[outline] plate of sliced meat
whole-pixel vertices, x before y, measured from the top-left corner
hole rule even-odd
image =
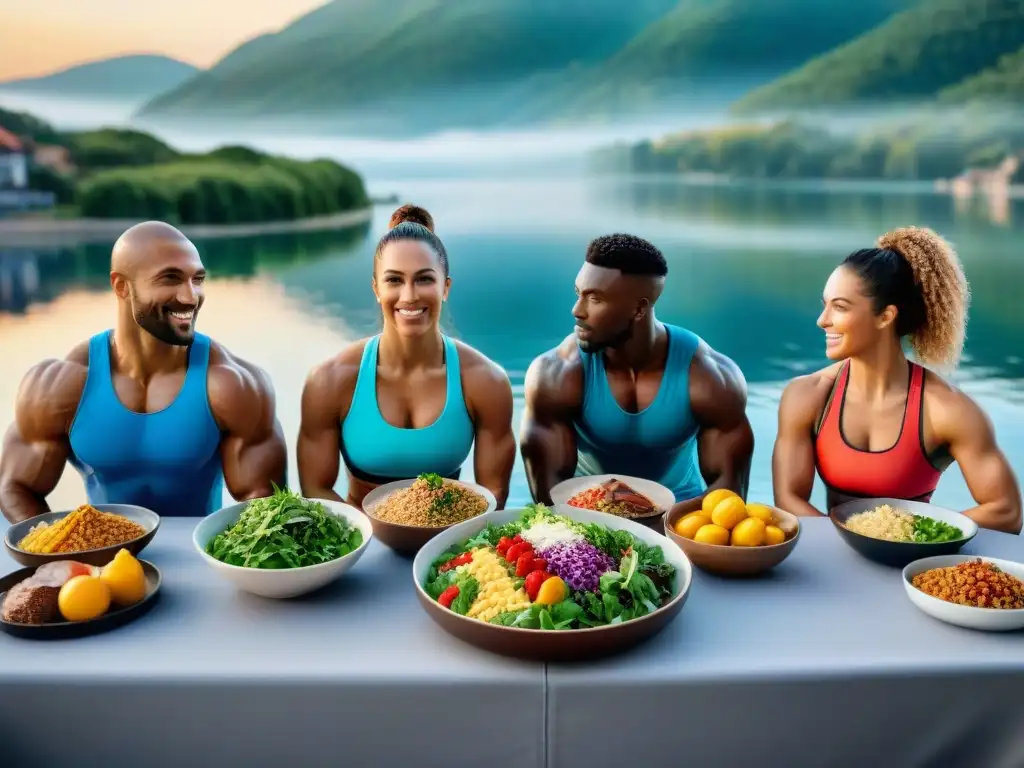
[[[0,630],[18,637],[33,639],[65,639],[104,632],[126,624],[149,610],[158,596],[161,580],[161,573],[151,562],[135,560],[126,550],[123,554],[105,568],[70,560],[55,561],[36,567],[27,567],[0,578]]]
[[[610,514],[644,523],[658,520],[676,503],[672,491],[656,482],[640,478],[618,475],[598,475],[583,477],[574,477],[555,486],[551,492],[552,502],[557,505],[563,505]]]

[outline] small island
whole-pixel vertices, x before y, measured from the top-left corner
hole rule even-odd
[[[157,219],[184,227],[202,227],[204,235],[216,234],[217,228],[233,234],[241,230],[301,228],[310,222],[358,223],[369,216],[370,201],[360,174],[328,158],[305,161],[266,154],[244,146],[224,146],[202,155],[183,152],[144,132],[120,128],[72,132],[61,131],[33,115],[0,109],[0,138],[6,137],[8,161],[12,169],[18,161],[24,178],[19,186],[16,172],[7,186],[35,193],[51,193],[54,207],[6,220],[10,225],[67,226],[73,222],[118,223],[128,220]]]

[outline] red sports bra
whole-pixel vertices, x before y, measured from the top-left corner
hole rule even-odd
[[[815,455],[819,475],[828,488],[844,496],[868,498],[894,498],[918,501],[928,501],[938,485],[942,472],[931,463],[923,447],[923,410],[924,368],[910,362],[910,382],[901,431],[894,446],[882,451],[860,450],[849,444],[842,433],[841,424],[849,373],[848,361],[840,371],[815,438]]]

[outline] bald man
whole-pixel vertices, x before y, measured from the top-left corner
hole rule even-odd
[[[50,511],[46,501],[69,462],[82,476],[90,503],[124,503],[146,507],[163,516],[202,516],[221,508],[223,485],[239,501],[272,494],[272,482],[284,487],[287,462],[286,444],[275,411],[275,396],[269,379],[259,368],[234,356],[194,328],[204,300],[205,269],[195,246],[177,229],[161,222],[145,222],[128,229],[113,246],[110,280],[117,302],[116,326],[76,346],[64,360],[44,360],[28,372],[16,397],[15,420],[5,436],[0,464],[0,511],[13,523]]]
[[[521,430],[521,450],[533,499],[550,505],[552,486],[571,477],[607,474],[630,475],[658,482],[672,490],[677,508],[686,511],[698,510],[707,491],[727,487],[745,498],[753,449],[753,433],[746,415],[746,383],[737,365],[690,331],[656,321],[653,308],[663,289],[668,266],[661,252],[651,243],[632,235],[614,234],[592,240],[576,280],[575,333],[531,363],[525,378],[525,407]]]

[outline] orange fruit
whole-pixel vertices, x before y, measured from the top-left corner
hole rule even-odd
[[[731,546],[744,547],[756,547],[760,546],[764,543],[766,526],[762,519],[755,517],[748,517],[738,522],[731,532],[730,541]]]
[[[674,527],[675,532],[681,537],[689,539],[693,539],[697,531],[703,526],[711,523],[710,518],[699,512],[688,515],[677,521]]]
[[[716,505],[711,515],[711,521],[727,530],[731,530],[741,521],[748,517],[746,506],[740,497],[734,495],[724,499]]]
[[[718,525],[713,524],[707,524],[698,529],[694,537],[695,542],[721,546],[728,545],[730,535],[728,530]]]
[[[749,516],[759,518],[767,525],[772,525],[774,522],[774,513],[771,507],[758,503],[749,503],[746,508]]]
[[[113,602],[121,606],[125,606],[140,602],[146,595],[146,583],[144,571],[140,563],[125,549],[121,549],[110,563],[103,567],[100,574],[101,579],[110,591]]]
[[[559,603],[567,597],[569,592],[566,584],[559,576],[552,576],[542,583],[534,602],[546,605],[551,605]]]
[[[72,578],[65,583],[58,594],[58,606],[61,614],[67,621],[86,621],[103,615],[109,608],[111,601],[111,595],[108,588],[101,579],[95,576],[81,575]]]
[[[706,494],[703,499],[701,512],[705,515],[710,518],[714,510],[719,503],[724,500],[731,497],[739,497],[736,493],[729,489],[717,489]]]
[[[776,526],[772,525],[767,525],[764,532],[765,545],[775,545],[783,543],[786,538],[784,531]]]

